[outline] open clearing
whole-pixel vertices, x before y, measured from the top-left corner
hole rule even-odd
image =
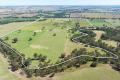
[[[110,46],[117,47],[117,42],[113,40],[101,40]],[[95,36],[96,41],[100,39],[103,33],[104,34],[106,32],[102,31],[94,30],[94,33],[96,33],[96,38]]]
[[[95,68],[85,67],[81,69],[75,69],[61,73],[56,75],[53,79],[54,80],[119,80],[120,78],[119,72],[115,71],[112,69],[111,68],[109,65],[101,65],[103,64],[100,65]]]
[[[103,33],[104,34],[106,32],[102,31],[94,30],[94,32],[96,35],[95,40],[96,38],[96,41],[100,39]]]

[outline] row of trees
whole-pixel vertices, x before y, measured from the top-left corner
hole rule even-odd
[[[13,16],[9,17],[0,18],[0,24],[6,24],[14,22],[23,22],[34,21],[40,18],[39,15],[35,15],[37,16],[29,17],[11,17]],[[43,19],[45,18],[38,20],[40,21],[44,21],[48,19]]]
[[[14,71],[18,70],[20,68],[24,67],[22,63],[22,59],[24,59],[24,57],[25,56],[17,51],[17,50],[10,48],[11,46],[5,43],[0,39],[0,52],[7,58],[8,58],[10,66],[11,66],[11,70]],[[22,57],[18,54],[21,54],[23,57]],[[7,46],[6,47],[6,45],[7,45]]]

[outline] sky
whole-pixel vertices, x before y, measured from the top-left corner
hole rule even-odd
[[[0,0],[0,6],[9,5],[120,5],[120,0]]]

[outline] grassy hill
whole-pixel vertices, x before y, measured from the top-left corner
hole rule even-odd
[[[95,68],[92,68],[88,67],[88,64],[87,66],[87,67],[86,67],[79,69],[75,69],[61,73],[62,74],[57,74],[54,78],[53,80],[119,80],[120,79],[120,75],[119,72],[115,71],[112,69],[111,68],[109,65],[104,65],[102,64],[101,66],[101,64]]]

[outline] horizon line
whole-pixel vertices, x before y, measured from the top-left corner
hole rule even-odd
[[[46,4],[40,5],[42,4],[38,5],[32,4],[34,5],[0,5],[1,6],[120,6],[120,5],[112,4],[108,5],[110,4],[103,5],[105,4],[102,5],[101,3],[100,5],[94,4],[86,5],[88,4],[84,5],[86,4],[81,5],[77,5],[69,4],[66,5],[60,4],[55,5],[51,4]]]

